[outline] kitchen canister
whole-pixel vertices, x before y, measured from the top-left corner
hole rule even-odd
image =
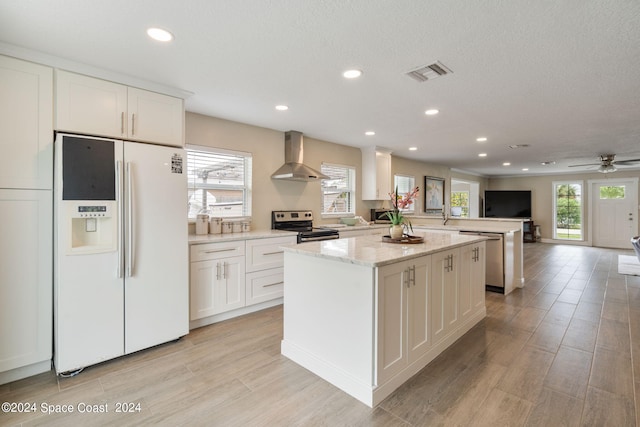
[[[251,229],[251,221],[247,220],[243,220],[241,224],[242,224],[242,232],[249,232]]]
[[[218,234],[222,233],[222,218],[218,217],[211,217],[209,221],[209,234]]]
[[[196,222],[195,227],[196,235],[203,235],[208,234],[209,224],[209,215],[207,214],[198,214],[196,218]]]
[[[242,222],[238,221],[233,221],[232,224],[232,232],[235,233],[239,233],[243,231],[242,228]]]
[[[233,223],[229,221],[222,221],[222,233],[224,234],[233,232]]]

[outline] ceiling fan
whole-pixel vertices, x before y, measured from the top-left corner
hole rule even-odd
[[[575,165],[571,165],[568,167],[600,166],[597,170],[598,172],[605,173],[615,172],[617,170],[616,166],[628,166],[633,165],[640,161],[640,158],[638,159],[618,160],[617,162],[615,159],[615,154],[607,154],[605,155],[600,155],[600,163],[596,163]]]

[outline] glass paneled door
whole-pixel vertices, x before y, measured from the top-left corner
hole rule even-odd
[[[638,234],[637,219],[637,177],[616,180],[610,179],[591,182],[591,209],[593,245],[598,247],[623,248],[631,249],[630,238]]]

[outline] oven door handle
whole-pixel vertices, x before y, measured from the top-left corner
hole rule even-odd
[[[328,240],[339,239],[339,235],[331,235],[329,236],[307,237],[300,239],[299,243],[302,243],[316,241]]]

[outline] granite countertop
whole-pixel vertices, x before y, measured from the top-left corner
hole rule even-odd
[[[389,224],[376,224],[374,223],[369,225],[365,225],[357,224],[359,225],[350,226],[340,223],[336,223],[332,224],[319,224],[315,227],[335,229],[339,231],[345,231],[368,230],[382,228],[389,228]]]
[[[453,225],[430,225],[426,224],[424,225],[414,224],[412,227],[420,229],[445,230],[456,231],[478,232],[499,233],[513,233],[518,231],[521,229],[518,227],[507,227],[485,226],[475,226]]]
[[[340,239],[301,243],[302,244],[282,246],[285,251],[304,255],[371,267],[377,267],[419,257],[433,253],[486,240],[486,238],[479,236],[460,235],[435,232],[417,232],[412,235],[423,236],[426,242],[419,244],[399,244],[382,242],[381,236],[363,236]]]
[[[260,230],[237,233],[214,234],[198,235],[190,234],[188,238],[189,245],[198,244],[235,241],[242,240],[247,240],[269,238],[293,236],[297,236],[297,232],[274,230],[269,229],[267,230]]]

